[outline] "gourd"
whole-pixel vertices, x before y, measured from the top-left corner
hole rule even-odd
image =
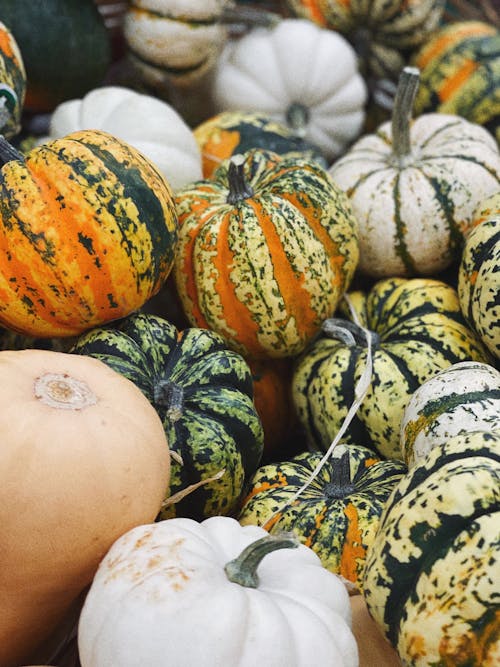
[[[196,126],[193,131],[195,139],[198,144],[202,156],[203,178],[210,178],[223,160],[237,154],[242,154],[253,148],[261,148],[283,155],[292,153],[315,159],[323,166],[327,166],[326,162],[321,153],[320,149],[307,142],[286,124],[273,120],[270,115],[262,112],[242,111],[223,111],[213,116]]]
[[[45,140],[61,138],[73,132],[84,129],[94,129],[103,130],[128,143],[148,158],[160,171],[174,190],[202,177],[201,156],[198,145],[189,126],[171,105],[155,97],[138,92],[122,86],[104,86],[88,92],[82,99],[68,100],[57,106],[50,118],[49,135]]]
[[[20,132],[21,126],[21,117],[26,91],[26,73],[22,56],[15,38],[7,27],[0,20],[0,132],[7,138],[11,138]]]
[[[500,471],[500,432],[476,431],[453,436],[446,443],[437,446],[401,480],[389,499],[380,521],[375,539],[369,550],[364,573],[363,592],[370,614],[397,651],[403,664],[424,666],[437,665],[466,665],[470,667],[493,667],[498,664],[499,647],[498,624],[498,583],[500,576],[500,560],[498,556],[499,479]]]
[[[500,32],[497,27],[484,21],[456,20],[433,33],[412,57],[412,63],[421,70],[421,83],[415,101],[415,112],[419,114],[433,112],[458,115],[483,126],[500,142],[500,99],[498,92],[500,85]]]
[[[457,287],[462,313],[471,327],[475,330],[494,357],[500,360],[500,308],[498,302],[498,267],[500,263],[500,190],[481,203],[476,210],[473,217],[473,226],[466,238],[458,269],[458,283]]]
[[[113,542],[132,527],[155,520],[169,482],[168,444],[158,415],[137,387],[96,359],[45,350],[0,351],[0,395],[3,405],[10,407],[0,413],[1,451],[0,455],[1,489],[0,518],[3,532],[0,556],[0,664],[4,667],[15,667],[27,659],[63,620],[76,599],[91,581],[99,563]]]
[[[335,186],[325,170],[314,161],[278,155],[269,151],[254,149],[222,163],[212,179],[205,179],[180,190],[175,197],[180,226],[179,248],[174,261],[174,278],[184,311],[193,326],[212,329],[224,337],[230,346],[247,358],[283,358],[299,353],[318,331],[322,321],[336,306],[353,275],[358,257],[356,220],[352,214],[347,196]]]
[[[101,563],[83,606],[78,629],[78,645],[82,667],[103,667],[107,665],[160,667],[166,661],[179,667],[191,665],[246,667],[262,664],[271,667],[286,665],[305,667],[313,663],[358,667],[357,646],[350,628],[351,612],[347,592],[340,579],[325,569],[314,552],[289,537],[276,538],[257,526],[242,527],[233,517],[211,517],[200,523],[187,519],[177,518],[136,528],[117,540]]]
[[[149,314],[135,313],[106,327],[93,329],[77,339],[70,351],[77,354],[95,357],[136,384],[155,408],[162,421],[172,454],[170,485],[165,491],[166,498],[170,498],[197,484],[188,495],[162,508],[159,517],[185,516],[199,520],[218,514],[230,514],[239,499],[245,481],[257,469],[263,450],[263,435],[261,422],[253,404],[253,386],[250,370],[242,357],[228,348],[224,340],[212,331],[189,327],[180,331],[165,319]]]
[[[422,384],[412,395],[403,413],[400,432],[401,449],[406,463],[410,467],[423,460],[433,448],[444,443],[454,435],[476,431],[500,431],[500,372],[489,364],[469,361],[464,361],[453,364]]]
[[[13,150],[5,140],[0,139],[1,183],[2,207],[0,213],[0,324],[25,335],[36,337],[61,337],[72,336],[110,320],[123,317],[140,307],[159,290],[171,270],[178,237],[178,223],[172,191],[168,183],[150,161],[129,145],[105,132],[97,130],[81,130],[33,149],[24,156]]]
[[[255,28],[239,39],[227,43],[219,59],[214,72],[212,94],[216,111],[252,111],[269,114],[275,120],[290,127],[320,149],[328,161],[342,154],[349,144],[360,135],[365,118],[365,105],[367,98],[367,87],[358,69],[357,58],[353,48],[340,34],[322,28],[305,19],[282,19],[272,28]]]
[[[41,113],[51,111],[64,100],[80,97],[90,90],[102,84],[111,62],[111,49],[109,37],[102,18],[93,0],[45,0],[41,3],[30,0],[2,0],[0,8],[0,19],[11,31],[21,52],[27,76],[27,87],[24,108],[29,111]]]
[[[409,67],[402,71],[394,105],[392,121],[381,125],[376,133],[363,136],[329,169],[332,178],[349,196],[359,225],[360,241],[359,271],[376,279],[395,276],[410,277],[419,275],[432,276],[444,270],[460,258],[466,233],[470,229],[474,211],[479,203],[500,188],[500,154],[496,142],[487,130],[458,116],[438,113],[423,114],[410,123],[413,101],[420,75],[417,69]]]
[[[360,290],[346,293],[351,307],[343,300],[335,317],[326,320],[318,338],[311,343],[297,360],[292,381],[292,394],[297,413],[311,448],[326,451],[342,424],[355,400],[355,388],[370,358],[372,362],[370,387],[345,432],[345,442],[353,444],[361,444],[388,458],[394,457],[403,460],[400,444],[400,425],[405,407],[416,389],[440,371],[460,361],[489,362],[489,354],[477,336],[466,324],[461,313],[456,289],[441,281],[429,278],[393,278],[377,281],[367,293]]]
[[[334,449],[332,455],[309,484],[312,474],[321,463],[322,455],[317,452],[304,452],[292,458],[260,467],[252,478],[238,518],[242,525],[260,525],[272,534],[278,534],[282,531],[292,531],[300,541],[317,553],[324,567],[341,576],[356,588],[362,587],[363,572],[367,551],[374,538],[381,513],[391,492],[406,471],[406,465],[394,459],[383,461],[369,449],[355,445],[347,445],[340,443]]]

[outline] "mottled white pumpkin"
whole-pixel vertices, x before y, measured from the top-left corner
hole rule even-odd
[[[227,42],[215,70],[213,88],[214,104],[218,111],[235,110],[264,112],[280,122],[287,124],[308,140],[319,147],[329,160],[339,155],[360,134],[364,122],[367,93],[366,85],[358,70],[357,56],[348,41],[338,33],[320,27],[305,19],[283,19],[273,27],[253,29],[241,38]]]

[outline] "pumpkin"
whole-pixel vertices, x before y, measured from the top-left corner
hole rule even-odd
[[[278,358],[296,355],[318,330],[324,317],[334,308],[352,279],[358,255],[356,222],[345,194],[335,186],[325,170],[314,161],[278,155],[269,151],[254,149],[222,163],[212,178],[200,181],[177,192],[176,203],[180,226],[179,248],[175,258],[174,275],[178,293],[187,317],[194,326],[212,329],[224,336],[231,346],[246,357]]]
[[[21,126],[21,116],[23,108],[26,90],[26,73],[22,56],[16,41],[9,29],[0,21],[0,131],[6,138],[10,138],[20,132]]]
[[[83,130],[35,148],[23,156],[12,149],[5,140],[0,139],[1,180],[0,241],[0,324],[25,335],[37,337],[72,336],[110,320],[122,317],[139,308],[158,291],[171,270],[178,237],[178,223],[171,187],[150,161],[129,145],[103,131]]]
[[[489,361],[489,354],[476,335],[466,324],[461,314],[456,290],[444,282],[429,278],[393,278],[379,281],[367,292],[357,291],[346,293],[353,309],[351,314],[344,299],[336,316],[326,320],[318,337],[297,360],[292,381],[292,395],[299,419],[305,430],[309,445],[314,449],[327,450],[355,400],[355,386],[367,366],[369,338],[371,346],[372,368],[370,387],[345,433],[345,442],[367,446],[384,457],[404,458],[400,446],[400,425],[404,410],[414,391],[440,371],[460,361],[472,360],[482,362]]]
[[[290,665],[305,667],[314,662],[342,667],[358,667],[358,651],[351,629],[351,610],[346,589],[338,578],[323,567],[313,551],[289,537],[276,538],[257,526],[242,527],[233,517],[211,517],[200,523],[187,519],[177,518],[133,529],[117,540],[101,563],[83,606],[78,629],[78,645],[82,667],[101,667],[112,664],[128,667],[134,665],[163,666],[167,654],[169,663],[181,666],[192,665],[246,667],[262,664],[271,667]]]
[[[397,651],[403,664],[419,666],[442,665],[476,667],[493,667],[498,665],[499,650],[498,617],[498,583],[500,579],[499,532],[500,433],[476,431],[454,436],[445,443],[434,448],[426,458],[412,468],[394,490],[381,517],[376,536],[369,550],[364,573],[363,592],[370,614]]]
[[[415,100],[415,113],[437,112],[458,115],[487,128],[500,142],[500,32],[497,26],[481,21],[466,20],[468,21],[455,21],[437,30],[412,57],[412,63],[421,70],[421,84]]]
[[[287,531],[293,532],[300,541],[317,553],[324,567],[341,576],[356,587],[361,585],[367,550],[373,540],[381,513],[391,492],[406,471],[406,466],[396,459],[383,461],[370,450],[362,446],[339,444],[334,449],[332,455],[320,469],[318,475],[311,477],[321,462],[322,456],[319,452],[303,452],[290,459],[260,467],[252,478],[238,518],[242,525],[260,525],[272,534]]]
[[[0,327],[0,350],[12,350],[33,349],[44,349],[62,352],[68,351],[72,343],[72,338],[41,338],[26,336],[15,332],[11,330]]]
[[[367,87],[359,71],[356,54],[346,39],[339,34],[319,27],[307,20],[291,18],[281,20],[272,28],[255,28],[239,39],[227,43],[214,70],[212,95],[217,112],[232,110],[268,113],[274,120],[289,126],[307,140],[320,148],[326,159],[330,161],[341,154],[351,142],[359,136],[364,122]]]
[[[467,236],[459,265],[457,290],[463,315],[496,359],[500,359],[500,318],[498,268],[500,261],[500,190],[481,203],[476,210],[473,217],[473,226]]]
[[[401,448],[407,465],[411,467],[425,458],[433,447],[443,443],[456,434],[474,431],[500,430],[500,372],[489,364],[469,361],[463,361],[452,365],[441,371],[421,385],[412,395],[403,413],[400,432]]]
[[[20,49],[26,70],[27,82],[25,109],[32,112],[50,112],[64,100],[80,97],[90,90],[102,84],[111,62],[111,48],[108,33],[94,0],[45,0],[39,3],[28,0],[2,0],[0,8],[0,19],[11,31]]]
[[[284,0],[293,15],[308,19],[323,27],[339,32],[347,37],[356,49],[362,61],[366,76],[394,78],[398,75],[406,60],[406,52],[428,41],[429,37],[438,26],[444,10],[444,0],[391,0],[387,2],[367,3],[361,0]]]
[[[349,195],[360,230],[360,271],[374,278],[400,276],[433,275],[444,270],[460,258],[466,233],[471,226],[474,211],[479,203],[500,188],[500,153],[494,139],[487,130],[458,116],[443,114],[423,114],[411,123],[410,119],[414,96],[418,87],[419,73],[417,69],[408,67],[401,74],[391,122],[383,123],[375,133],[363,136],[329,169],[335,183]]]
[[[132,527],[153,520],[159,510],[169,478],[168,445],[161,422],[155,410],[135,385],[96,359],[45,350],[0,351],[0,394],[3,405],[10,407],[0,413],[1,450],[0,455],[2,548],[0,554],[0,664],[4,667],[15,667],[25,661],[62,621],[81,592],[90,583],[99,563],[113,542]]]
[[[161,418],[171,451],[174,455],[171,466],[170,486],[165,493],[167,498],[203,481],[207,482],[176,503],[161,510],[160,517],[183,516],[200,520],[212,515],[230,513],[239,499],[245,479],[255,472],[261,458],[263,447],[262,425],[252,402],[253,388],[250,370],[242,357],[228,348],[224,340],[214,332],[196,328],[187,328],[180,332],[165,319],[152,315],[136,313],[105,327],[93,329],[77,339],[69,352],[95,357],[136,384],[152,404]],[[222,471],[224,476],[209,481]]]
[[[202,156],[203,178],[210,178],[223,160],[237,154],[242,154],[253,148],[260,148],[269,150],[282,155],[294,153],[315,159],[323,166],[328,166],[319,149],[306,141],[287,125],[273,119],[267,114],[248,111],[223,111],[213,116],[196,126],[193,132]]]
[[[174,190],[202,177],[201,156],[198,145],[189,126],[171,105],[157,98],[120,86],[104,86],[88,92],[82,99],[69,100],[57,106],[50,118],[49,136],[43,140],[61,138],[73,132],[84,129],[97,129],[106,131],[134,147],[151,161],[164,176]]]

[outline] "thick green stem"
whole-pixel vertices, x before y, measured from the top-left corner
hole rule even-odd
[[[324,488],[324,492],[328,499],[342,499],[352,494],[355,490],[355,485],[352,483],[350,469],[350,459],[349,452],[347,451],[342,454],[340,459],[334,461],[332,467],[332,479]]]
[[[18,151],[7,141],[3,135],[0,135],[0,167],[12,161],[25,161],[24,156]]]
[[[228,178],[229,192],[226,199],[227,203],[233,205],[237,203],[253,196],[254,192],[251,186],[246,180],[244,172],[244,163],[240,155],[231,157],[228,169]]]
[[[258,584],[257,568],[264,557],[273,551],[284,548],[295,548],[299,546],[299,542],[293,538],[276,535],[267,535],[250,544],[241,552],[239,556],[227,563],[224,568],[226,575],[230,581],[246,587],[257,588]]]
[[[411,119],[415,97],[418,89],[420,73],[418,68],[412,67],[405,67],[402,71],[399,79],[394,101],[394,105],[392,115],[392,151],[395,158],[400,166],[405,166],[412,154],[410,134]]]
[[[364,347],[368,347],[368,342],[366,330],[362,328],[353,322],[339,318],[328,318],[323,323],[321,329],[323,334],[328,337],[338,339],[348,347],[352,347],[359,345]],[[375,349],[380,345],[380,337],[378,333],[370,330],[369,332],[372,348]]]

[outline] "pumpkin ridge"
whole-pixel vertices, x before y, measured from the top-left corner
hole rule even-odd
[[[395,177],[393,188],[394,212],[395,234],[396,238],[394,248],[396,255],[400,258],[404,265],[406,272],[412,274],[416,274],[416,267],[410,252],[406,243],[405,233],[407,229],[406,223],[402,220],[401,211],[401,203],[400,182],[402,171],[398,170]]]
[[[205,18],[188,16],[189,14],[184,15],[175,13],[169,10],[168,6],[165,6],[162,11],[142,7],[136,4],[133,0],[129,0],[131,7],[135,14],[140,15],[146,15],[155,18],[166,19],[186,24],[190,27],[203,26],[203,27],[211,25],[220,18],[217,14]]]

